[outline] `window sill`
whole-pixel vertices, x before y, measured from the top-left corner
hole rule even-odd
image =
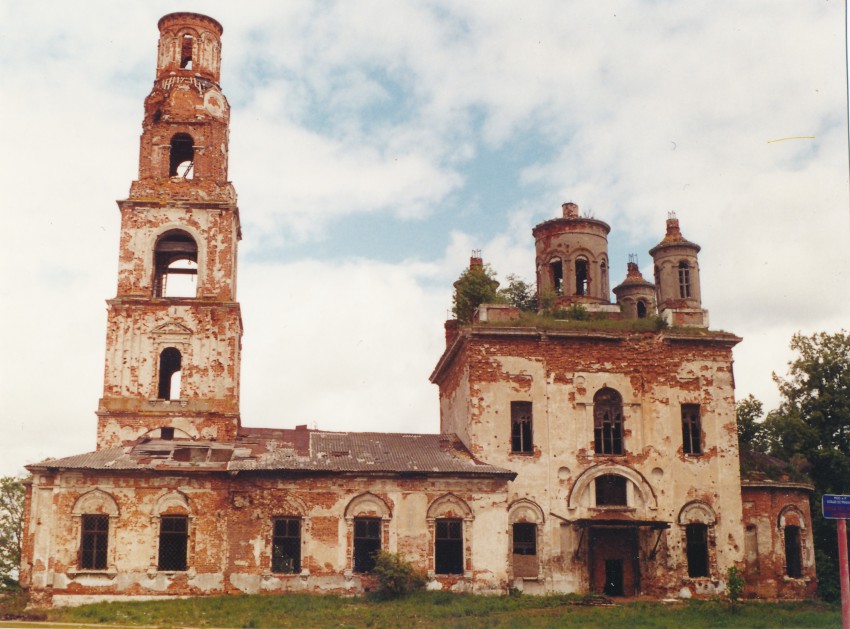
[[[94,569],[72,568],[66,571],[67,575],[73,578],[79,576],[101,576],[110,578],[114,578],[118,573],[117,569],[113,568],[101,569]]]
[[[310,576],[310,572],[308,569],[304,569],[299,572],[265,572],[261,575],[264,580],[269,580],[274,578],[279,579],[291,580],[297,578],[306,578]]]
[[[513,450],[508,453],[513,456],[528,457],[532,457],[534,456],[534,452],[514,451]]]
[[[599,505],[590,508],[591,511],[602,512],[611,512],[632,513],[636,513],[636,508],[627,506],[619,505]]]

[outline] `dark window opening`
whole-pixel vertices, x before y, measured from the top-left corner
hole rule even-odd
[[[589,274],[588,261],[582,257],[575,260],[575,267],[576,289],[575,294],[579,296],[583,296],[588,294],[589,282]]]
[[[188,527],[188,516],[161,516],[160,521],[159,550],[158,559],[158,569],[162,571],[185,571],[187,567]]]
[[[519,402],[515,401],[511,403],[511,450],[515,453],[533,453],[532,432],[532,402]]]
[[[381,549],[381,520],[377,518],[354,518],[354,572],[363,573],[369,572],[374,568],[377,554]]]
[[[194,239],[186,232],[179,230],[172,230],[162,235],[158,240],[155,247],[154,260],[155,269],[153,290],[155,297],[195,297],[197,292],[197,245]]]
[[[646,302],[641,300],[637,302],[636,311],[637,309],[637,316],[639,319],[646,318],[647,314],[647,307]]]
[[[181,53],[180,68],[191,70],[192,66],[193,47],[194,43],[192,36],[187,34],[183,36],[181,48]]]
[[[683,404],[681,410],[682,418],[683,452],[687,454],[702,454],[700,410],[700,406],[696,404]]]
[[[560,259],[550,261],[549,266],[552,277],[552,288],[555,293],[559,295],[563,293],[563,265]]]
[[[458,519],[438,519],[435,523],[435,573],[440,574],[464,574],[463,521]]]
[[[272,552],[272,573],[299,573],[301,569],[301,520],[297,518],[279,518],[274,521]]]
[[[689,267],[687,262],[683,261],[678,264],[679,291],[680,293],[680,299],[691,298],[690,272]]]
[[[533,523],[515,523],[513,526],[513,554],[518,555],[537,555],[536,547],[537,529],[537,525]]]
[[[104,570],[107,566],[107,555],[108,541],[109,519],[107,515],[82,515],[82,522],[80,556],[79,560],[81,569]]]
[[[614,474],[599,475],[595,480],[596,502],[596,506],[627,506],[627,479],[622,476]]]
[[[594,398],[594,424],[595,454],[611,454],[618,455],[623,454],[623,436],[622,399],[619,393],[612,389],[605,388],[599,391]]]
[[[162,427],[160,430],[160,438],[164,440],[173,440],[174,436],[174,427]]]
[[[183,133],[178,133],[172,137],[171,141],[169,171],[169,177],[181,177],[185,179],[192,179],[194,167],[194,143],[193,139],[190,135]]]
[[[800,528],[797,526],[789,525],[784,528],[785,546],[786,570],[787,576],[793,578],[800,578],[802,577]]]
[[[160,355],[159,366],[158,399],[166,400],[179,399],[180,393],[180,378],[182,358],[179,350],[173,347],[163,349]]]
[[[708,544],[708,526],[705,524],[688,524],[686,527],[686,534],[688,573],[689,577],[709,577]]]

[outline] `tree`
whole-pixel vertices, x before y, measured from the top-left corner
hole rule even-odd
[[[769,441],[766,426],[760,420],[763,414],[763,404],[751,394],[748,397],[736,403],[736,416],[738,431],[739,450],[766,453],[769,448]]]
[[[24,487],[20,480],[14,477],[1,477],[0,482],[0,590],[9,589],[17,587],[17,576],[20,563],[24,499]]]
[[[536,291],[532,285],[526,282],[514,274],[507,275],[508,286],[498,291],[511,305],[523,311],[531,312],[535,312],[538,308]]]
[[[495,279],[496,275],[489,265],[472,265],[463,272],[454,284],[455,291],[453,298],[453,312],[459,322],[469,324],[475,311],[481,303],[504,303],[505,299],[498,294],[499,282]]]

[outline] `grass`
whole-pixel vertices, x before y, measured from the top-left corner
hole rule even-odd
[[[444,592],[422,592],[394,601],[298,594],[250,596],[231,596],[134,603],[106,603],[45,611],[50,623],[73,623],[165,627],[256,627],[419,628],[486,628],[605,627],[698,629],[702,627],[757,628],[788,627],[841,627],[840,610],[836,607],[814,602],[788,603],[768,603],[746,602],[733,607],[723,601],[693,601],[670,604],[651,602],[633,602],[604,606],[588,606],[589,599],[573,595],[536,597],[528,596],[490,597],[452,594]],[[1,617],[8,601],[0,600]]]

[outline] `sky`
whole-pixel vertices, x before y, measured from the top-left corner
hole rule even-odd
[[[231,106],[230,175],[238,193],[243,232],[239,253],[239,294],[244,324],[241,409],[243,426],[288,428],[301,423],[327,430],[439,431],[438,390],[427,380],[444,347],[443,324],[451,307],[451,287],[476,248],[503,280],[509,273],[534,281],[533,225],[557,216],[566,200],[610,225],[611,287],[623,280],[629,254],[635,253],[645,277],[652,279],[649,249],[661,240],[668,212],[675,211],[685,237],[698,244],[703,302],[713,327],[744,337],[734,354],[738,399],[752,393],[772,409],[780,400],[771,373],[785,374],[790,335],[850,327],[850,240],[844,6],[838,1],[730,0],[725,2],[510,0],[215,1],[0,0],[0,214],[4,233],[0,256],[0,422],[0,475],[21,473],[27,463],[94,450],[103,372],[106,300],[116,294],[119,219],[115,200],[125,198],[137,173],[143,102],[154,80],[159,17],[173,11],[197,11],[214,17],[224,26],[221,85]]]

